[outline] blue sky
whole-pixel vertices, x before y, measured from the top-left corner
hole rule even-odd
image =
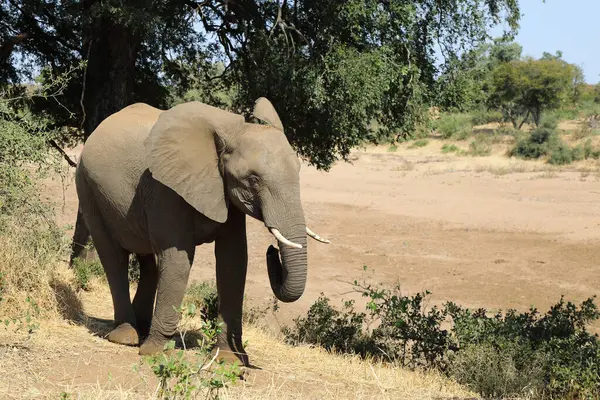
[[[522,16],[516,41],[523,46],[523,54],[539,58],[544,51],[554,54],[557,50],[561,50],[565,61],[576,64],[583,68],[587,83],[600,83],[600,0],[546,0],[546,4],[540,0],[519,0]],[[503,28],[499,27],[493,30],[493,34],[501,34]]]

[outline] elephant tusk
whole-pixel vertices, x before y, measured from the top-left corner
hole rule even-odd
[[[310,228],[306,227],[306,231],[309,236],[314,239],[322,243],[330,243],[330,241],[324,238],[323,238],[311,230]]]
[[[291,247],[297,248],[301,249],[303,245],[295,243],[287,239],[282,235],[280,231],[275,228],[269,228],[270,233],[273,234],[278,241]]]

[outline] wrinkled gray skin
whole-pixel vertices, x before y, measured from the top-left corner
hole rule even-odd
[[[197,245],[215,241],[216,273],[219,301],[219,319],[225,326],[217,342],[221,358],[230,361],[238,360],[248,366],[248,359],[242,345],[242,305],[247,267],[246,214],[264,222],[266,228],[277,228],[287,239],[304,246],[300,249],[279,243],[280,252],[270,245],[267,254],[267,263],[272,289],[277,298],[285,303],[297,300],[304,291],[307,271],[306,230],[299,188],[299,160],[286,138],[278,116],[268,100],[261,97],[255,105],[254,116],[270,125],[246,123],[243,117],[197,102],[185,103],[164,111],[139,103],[127,107],[105,119],[86,141],[76,172],[76,186],[82,212],[108,279],[113,300],[115,328],[107,338],[113,342],[140,346],[139,353],[143,355],[158,353],[175,333],[179,317],[173,308],[181,305]],[[128,258],[131,253],[137,254],[140,264],[140,282],[132,304],[128,284]]]

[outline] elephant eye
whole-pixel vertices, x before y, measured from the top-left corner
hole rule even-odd
[[[248,181],[251,186],[258,186],[259,182],[260,182],[260,178],[256,175],[249,175],[248,177]]]

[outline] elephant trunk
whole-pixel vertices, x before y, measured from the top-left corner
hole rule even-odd
[[[285,228],[281,228],[281,232],[284,237],[292,242],[302,245],[302,248],[293,247],[278,240],[280,251],[273,246],[269,246],[266,256],[268,273],[271,287],[277,299],[283,302],[292,302],[298,300],[304,292],[307,275],[307,251],[306,247],[307,243],[306,227],[303,220],[295,224],[287,224]]]

